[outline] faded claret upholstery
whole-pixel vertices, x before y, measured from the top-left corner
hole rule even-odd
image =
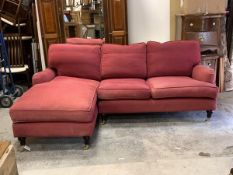
[[[200,65],[200,50],[199,43],[195,41],[178,41],[162,43],[150,41],[152,42],[135,44],[126,46],[107,44],[99,45],[57,44],[51,45],[49,49],[48,68],[42,72],[36,73],[33,77],[33,87],[28,90],[22,97],[17,100],[10,110],[10,115],[13,122],[13,131],[15,137],[69,137],[92,136],[95,126],[97,114],[126,113],[165,112],[206,110],[216,110],[216,101],[218,90],[215,84],[214,74],[213,70],[204,66]]]

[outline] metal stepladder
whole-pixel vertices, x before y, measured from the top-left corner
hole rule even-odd
[[[3,31],[1,23],[1,10],[0,13],[0,107],[6,108],[10,107],[13,103],[13,101],[16,97],[20,97],[23,93],[23,88],[20,86],[14,84],[13,77],[11,73],[11,68],[8,57],[7,50],[4,39]]]

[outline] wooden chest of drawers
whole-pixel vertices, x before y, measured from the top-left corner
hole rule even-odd
[[[219,68],[219,64],[220,60],[223,56],[222,45],[222,35],[225,31],[225,14],[195,14],[191,15],[177,15],[176,28],[176,39],[179,40],[197,40],[200,42],[202,58],[201,62],[202,64],[212,68],[215,70],[217,77],[216,76],[217,83],[220,87],[219,82],[220,82],[219,77],[220,72]]]
[[[215,74],[217,74],[218,62],[219,56],[217,55],[203,55],[202,57],[201,64],[202,64],[215,70]]]
[[[221,42],[221,33],[225,31],[225,21],[224,23],[225,15],[223,14],[209,14],[207,15],[181,15],[181,38],[179,39],[188,40],[199,40],[200,44],[206,48],[208,46],[215,46],[216,48],[220,48]]]
[[[184,21],[184,28],[183,30],[188,32],[189,31],[193,32],[208,31],[217,31],[219,26],[220,26],[220,19],[215,15],[210,16],[204,15],[185,15],[187,16],[182,16]]]

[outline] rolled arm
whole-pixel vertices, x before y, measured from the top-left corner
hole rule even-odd
[[[34,85],[43,83],[48,82],[55,78],[56,76],[56,72],[53,70],[49,68],[46,68],[45,70],[34,74],[32,78],[32,84]]]
[[[192,78],[200,81],[208,82],[214,84],[215,82],[215,74],[214,70],[205,66],[201,65],[198,65],[194,67],[193,70],[192,74]]]

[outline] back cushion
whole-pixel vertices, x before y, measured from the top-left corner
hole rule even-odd
[[[138,44],[134,44],[125,46],[121,45],[105,44],[102,47],[101,73],[102,79],[111,78],[146,78],[147,71],[146,66],[146,45],[145,43],[142,43]]]
[[[98,80],[102,79],[101,78],[100,69],[100,46],[79,45],[65,44],[54,44],[49,47],[48,60],[48,66],[57,70],[58,75],[63,76],[68,76]]]
[[[66,43],[71,44],[87,45],[102,45],[104,42],[104,40],[100,39],[92,39],[78,38],[67,38],[66,41]]]
[[[170,41],[172,42],[160,43],[151,41],[147,43],[147,61],[148,77],[165,76],[191,76],[193,67],[199,63],[200,61],[200,47],[198,42],[196,41]]]

